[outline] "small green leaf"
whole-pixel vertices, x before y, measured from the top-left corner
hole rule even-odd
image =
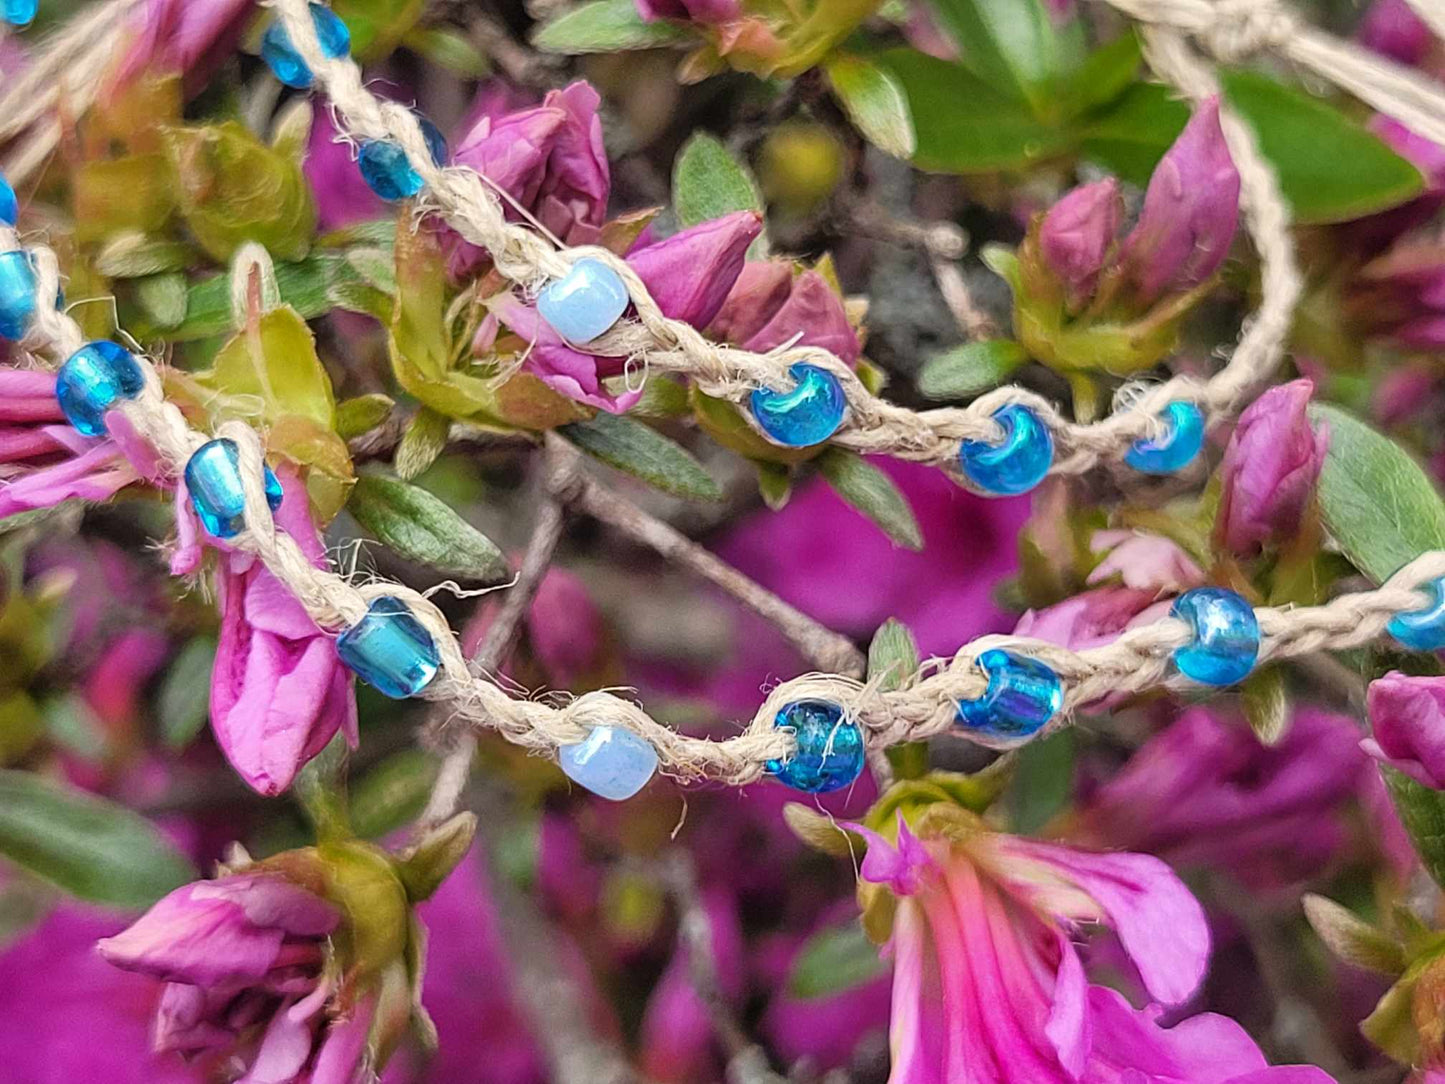
[[[1329,424],[1329,449],[1320,477],[1318,495],[1321,516],[1327,531],[1354,565],[1379,584],[1422,553],[1445,548],[1445,506],[1426,473],[1404,449],[1353,416],[1336,407],[1318,404],[1309,408],[1312,421]]]
[[[177,271],[149,275],[133,280],[133,286],[137,303],[158,328],[169,329],[178,327],[184,322],[187,315],[188,295],[188,283],[183,273]]]
[[[1035,834],[1066,806],[1072,793],[1077,729],[1073,727],[1067,727],[1024,746],[1013,754],[1012,769],[1009,791],[1010,828],[1021,834]]]
[[[918,649],[911,631],[900,621],[890,618],[875,633],[868,649],[867,680],[880,691],[892,691],[900,688],[916,674],[920,662]]]
[[[717,484],[698,461],[686,449],[642,423],[631,418],[600,412],[594,419],[560,427],[557,432],[586,453],[615,468],[639,478],[660,489],[678,496],[696,499],[719,500],[723,494]]]
[[[820,472],[838,496],[877,525],[895,542],[913,550],[920,550],[924,547],[921,531],[906,498],[885,472],[855,454],[840,448],[828,448],[816,461]]]
[[[800,803],[788,802],[783,807],[783,819],[788,828],[805,844],[822,853],[837,857],[844,857],[861,854],[863,849],[862,837],[855,832],[850,831],[828,814]]]
[[[331,7],[346,23],[351,35],[351,52],[359,61],[377,61],[390,53],[418,21],[426,7],[425,0],[333,0]]]
[[[81,791],[56,785],[26,771],[0,770],[0,855],[82,899],[127,908],[142,908],[197,876],[187,859],[148,821],[123,806]]]
[[[390,414],[396,403],[388,396],[381,393],[370,393],[345,400],[337,404],[335,426],[338,435],[344,439],[349,440],[368,432],[382,424]]]
[[[1252,673],[1241,686],[1241,706],[1247,721],[1260,743],[1266,746],[1274,746],[1285,736],[1290,718],[1288,691],[1283,671],[1279,666],[1265,666]]]
[[[415,415],[402,437],[394,458],[394,467],[398,476],[404,480],[410,480],[418,476],[435,462],[445,448],[450,434],[451,420],[438,412],[422,407]]]
[[[1115,39],[1091,52],[1069,79],[1065,94],[1069,98],[1072,111],[1080,113],[1107,105],[1124,93],[1135,81],[1142,59],[1142,54],[1138,37],[1131,26]]]
[[[675,418],[689,413],[691,408],[687,388],[677,380],[663,374],[654,374],[649,376],[644,385],[642,395],[629,410],[630,415],[648,418]]]
[[[412,28],[401,40],[406,47],[432,63],[466,79],[480,79],[491,71],[490,61],[472,42],[467,36],[450,27]]]
[[[1403,948],[1398,941],[1365,922],[1339,903],[1322,896],[1310,893],[1302,897],[1303,910],[1312,928],[1336,957],[1354,966],[1389,975],[1398,975],[1405,969],[1406,963]]]
[[[764,202],[755,180],[745,164],[732,155],[724,144],[707,132],[697,132],[684,144],[674,164],[672,179],[673,204],[680,225],[686,228],[738,211],[752,210],[761,213],[764,209]],[[749,246],[748,259],[756,259],[766,254],[765,232]]]
[[[162,737],[167,747],[173,750],[184,749],[199,732],[207,721],[212,670],[217,646],[214,638],[203,636],[190,640],[172,662],[161,685],[156,703],[156,713],[160,723]]]
[[[446,574],[484,582],[499,582],[509,574],[507,562],[495,544],[434,495],[420,487],[375,473],[366,473],[359,477],[347,506],[360,525],[400,556]]]
[[[1013,96],[1042,104],[1055,77],[1077,65],[1082,42],[1076,33],[1058,30],[1044,0],[929,0],[940,23],[958,45],[964,61],[977,76]]]
[[[1189,107],[1163,86],[1153,83],[1136,82],[1115,98],[1107,107],[1093,116],[1082,130],[1082,150],[1085,156],[1133,184],[1144,186],[1161,157],[1181,132],[1190,115]]]
[[[785,507],[791,495],[792,483],[792,472],[786,464],[763,461],[754,461],[757,477],[759,492],[766,506],[773,511],[778,511]]]
[[[826,63],[826,72],[836,95],[856,128],[867,140],[887,153],[902,158],[909,158],[916,150],[916,138],[906,96],[901,85],[892,73],[868,60],[844,54],[836,54]]]
[[[1426,871],[1437,884],[1445,887],[1445,793],[1426,787],[1388,765],[1380,765],[1380,771],[1399,816]]]
[[[788,982],[788,990],[792,996],[803,999],[819,998],[837,994],[863,984],[884,974],[886,969],[880,958],[878,948],[868,938],[859,922],[851,921],[841,925],[825,928],[815,933],[803,944],[794,960]]]
[[[437,773],[438,763],[435,758],[417,749],[406,749],[385,758],[350,784],[350,811],[353,829],[359,838],[378,839],[415,820],[424,807]]]
[[[633,0],[595,0],[573,9],[543,26],[532,35],[532,44],[541,51],[566,54],[605,53],[668,46],[693,40],[681,27],[666,21],[647,22],[642,19]]]
[[[138,231],[126,231],[112,237],[95,256],[94,265],[96,272],[108,278],[138,278],[165,272],[182,270],[194,260],[196,253],[185,243],[154,239]]]
[[[919,393],[931,399],[944,400],[967,398],[996,387],[1004,382],[1012,372],[1028,361],[1028,354],[1020,344],[1012,340],[987,340],[964,344],[927,360],[917,376]]]

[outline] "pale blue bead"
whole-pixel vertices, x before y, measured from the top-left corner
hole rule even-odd
[[[959,452],[960,465],[964,473],[980,490],[993,495],[1017,495],[1031,490],[1046,476],[1053,461],[1054,443],[1051,431],[1035,411],[1020,404],[1009,404],[994,412],[992,417],[1004,430],[1003,439],[997,443],[975,440],[962,441]]]
[[[1143,473],[1163,475],[1179,471],[1195,459],[1202,449],[1205,436],[1205,420],[1202,411],[1192,402],[1176,401],[1170,403],[1160,415],[1167,427],[1167,432],[1158,440],[1142,440],[1135,442],[1125,454],[1125,461],[1130,467]]]
[[[0,174],[0,222],[12,226],[16,225],[18,218],[18,203],[16,195],[12,187],[4,176]]]
[[[382,596],[371,601],[366,616],[339,636],[336,643],[337,654],[343,663],[365,682],[392,699],[404,699],[417,695],[435,678],[440,666],[440,655],[431,634],[411,613],[405,602],[393,596]]]
[[[838,430],[842,423],[847,403],[841,384],[835,375],[822,368],[805,363],[796,363],[788,369],[795,383],[794,389],[784,392],[763,388],[751,392],[750,407],[760,427],[775,442],[788,447],[807,447],[823,443]]]
[[[4,21],[16,27],[23,27],[29,25],[36,16],[38,8],[38,0],[3,0],[3,6],[0,11],[3,15]]]
[[[612,327],[630,304],[627,288],[616,271],[597,259],[583,258],[576,261],[565,276],[552,282],[540,292],[537,302],[538,312],[563,339],[575,343],[585,343],[597,337]]]
[[[1027,738],[1036,733],[1058,714],[1063,704],[1063,685],[1055,670],[1038,660],[1001,649],[989,649],[978,656],[977,663],[987,674],[988,684],[985,693],[976,700],[959,701],[957,713],[957,724],[979,735],[1010,739]]]
[[[630,798],[640,791],[652,777],[658,765],[658,755],[650,742],[624,728],[603,725],[594,727],[582,742],[560,747],[558,753],[560,766],[567,776],[581,786],[606,799],[620,801]]]
[[[278,18],[269,26],[262,39],[261,55],[279,81],[288,86],[298,89],[310,88],[314,80],[313,74],[295,48],[282,21]],[[330,9],[320,3],[310,3],[309,11],[322,52],[332,60],[348,55],[350,48],[350,33],[346,24]]]
[[[34,315],[36,304],[36,275],[29,253],[19,250],[0,253],[0,338],[17,341],[23,338]]]
[[[1417,588],[1429,596],[1432,601],[1426,607],[1413,611],[1401,612],[1391,619],[1387,626],[1389,634],[1405,647],[1418,651],[1434,651],[1445,649],[1445,579],[1438,579]]]
[[[792,730],[797,744],[796,752],[784,759],[767,761],[765,768],[782,782],[796,789],[810,793],[825,793],[850,785],[861,774],[865,760],[865,746],[861,730],[855,722],[847,718],[839,705],[824,700],[803,700],[787,704],[775,715],[775,728]]]
[[[70,356],[57,373],[56,398],[63,412],[74,428],[86,436],[99,436],[107,433],[104,416],[119,400],[136,398],[145,384],[141,368],[129,351],[114,342],[101,340],[89,343]]]
[[[224,438],[205,443],[190,457],[184,472],[186,486],[192,505],[206,530],[215,537],[224,539],[236,536],[245,527],[244,510],[244,494],[237,444],[232,440]],[[264,466],[263,486],[268,504],[273,511],[279,508],[283,497],[282,487],[269,466]]]
[[[1191,643],[1175,650],[1172,660],[1182,674],[1200,683],[1215,686],[1227,686],[1239,682],[1252,671],[1258,656],[1261,636],[1257,618],[1251,605],[1240,595],[1224,588],[1204,587],[1187,591],[1178,597],[1171,608],[1171,616],[1187,621],[1194,631]]]
[[[415,196],[423,186],[423,178],[411,165],[402,146],[389,140],[370,140],[363,143],[358,154],[358,167],[364,179],[374,193],[386,201],[397,201]],[[434,165],[440,166],[445,162],[448,152],[446,140],[435,126],[425,117],[418,115],[417,119]]]

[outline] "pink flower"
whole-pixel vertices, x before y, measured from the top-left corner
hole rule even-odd
[[[627,259],[665,315],[702,328],[712,321],[742,269],[746,248],[761,231],[761,215],[744,210],[704,223],[630,253]],[[576,400],[608,411],[623,412],[636,402],[642,389],[614,394],[602,385],[603,378],[621,373],[625,359],[601,357],[574,350],[540,316],[535,307],[509,293],[492,300],[493,312],[506,326],[529,343],[524,367],[553,389]]]
[[[1375,0],[1366,12],[1356,31],[1357,40],[1368,49],[1409,66],[1417,66],[1425,59],[1433,43],[1433,38],[1428,28],[1405,0]]]
[[[1106,556],[1089,575],[1087,583],[1094,584],[1119,576],[1125,587],[1172,595],[1206,583],[1203,571],[1177,544],[1161,536],[1123,530],[1099,530],[1090,539],[1093,552],[1105,552]]]
[[[1157,1024],[1162,1007],[1183,1003],[1201,983],[1209,951],[1209,932],[1202,909],[1170,869],[1153,857],[1124,853],[1100,854],[993,833],[960,809],[929,820],[935,831],[916,838],[899,814],[896,845],[865,829],[870,844],[861,868],[863,880],[887,886],[896,899],[891,941],[894,964],[890,1080],[896,1084],[995,1084],[1022,1079],[1034,1084],[1106,1084],[1123,1080],[1322,1082],[1330,1079],[1318,1070],[1269,1070],[1262,1054],[1234,1022],[1205,1013],[1167,1030]],[[1073,941],[1084,924],[1112,928],[1156,1003],[1137,1011],[1115,992],[1089,984]]]
[[[338,131],[328,109],[322,108],[314,112],[303,169],[303,173],[315,196],[319,230],[324,232],[387,216],[386,206],[367,184],[356,165],[354,150],[348,142],[337,140]]]
[[[1445,251],[1432,241],[1401,242],[1359,271],[1347,299],[1356,327],[1366,336],[1386,339],[1400,349],[1430,351],[1445,349]]]
[[[1076,188],[1061,198],[1043,217],[1037,235],[1040,254],[1045,264],[1064,287],[1066,301],[1070,309],[1077,311],[1091,298],[1118,231],[1123,207],[1116,180],[1111,178]]]
[[[1423,785],[1438,790],[1445,789],[1445,677],[1412,676],[1393,671],[1371,683],[1367,693],[1367,711],[1374,736],[1361,742],[1361,747],[1374,758],[1402,772]]]
[[[1019,619],[1013,630],[1014,635],[1040,639],[1076,650],[1083,650],[1104,645],[1113,641],[1125,630],[1150,621],[1160,609],[1167,609],[1168,602],[1158,603],[1158,592],[1124,587],[1104,587],[1085,592],[1040,610],[1028,610]]]
[[[687,20],[705,24],[722,23],[739,18],[742,13],[740,0],[635,0],[637,10],[644,20],[651,21],[664,18],[668,19]]]
[[[1312,499],[1329,444],[1328,426],[1314,427],[1310,423],[1306,410],[1314,388],[1312,381],[1301,379],[1269,389],[1243,412],[1226,449],[1221,466],[1222,492],[1215,530],[1224,545],[1239,556],[1252,556],[1264,545],[1290,537],[1297,530]]]
[[[116,439],[84,437],[64,417],[55,398],[55,376],[49,373],[0,367],[0,519],[25,511],[51,507],[71,498],[101,502],[139,478]]]
[[[823,276],[812,269],[795,275],[789,260],[747,262],[712,322],[711,334],[759,353],[788,343],[825,348],[850,365],[861,355],[861,345],[849,321],[841,299]]]
[[[149,68],[159,74],[179,73],[184,77],[187,94],[194,94],[204,87],[214,69],[233,52],[239,39],[256,10],[252,0],[210,0],[202,4],[186,0],[147,0],[132,16],[135,38],[113,78],[116,86],[124,86]]]

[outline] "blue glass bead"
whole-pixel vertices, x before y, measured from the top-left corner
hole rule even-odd
[[[819,444],[831,437],[841,426],[846,406],[846,399],[840,383],[834,375],[826,370],[806,363],[797,363],[788,368],[796,386],[786,393],[760,388],[751,392],[750,407],[761,429],[774,441],[787,447],[806,447]]]
[[[652,743],[624,728],[603,725],[593,728],[584,741],[559,748],[559,762],[564,773],[581,786],[606,799],[620,801],[630,798],[644,788],[658,767],[658,757]]]
[[[104,416],[120,399],[131,399],[138,395],[144,386],[142,369],[128,350],[111,341],[101,340],[89,343],[75,352],[58,370],[55,392],[59,406],[74,428],[86,436],[100,436],[107,432]]]
[[[1034,410],[1020,404],[1009,404],[994,412],[992,418],[1005,429],[1003,439],[997,444],[976,440],[963,440],[958,453],[963,473],[980,489],[993,495],[1017,495],[1031,490],[1046,476],[1053,460],[1054,444],[1050,430]]]
[[[862,771],[866,759],[862,732],[856,723],[846,718],[840,705],[820,700],[803,700],[788,704],[779,711],[775,719],[774,727],[794,730],[797,746],[796,753],[783,760],[769,760],[764,767],[789,787],[811,793],[822,793],[836,790],[854,782]]]
[[[17,27],[24,27],[34,20],[38,7],[38,0],[3,0],[3,6],[0,10],[5,22]]]
[[[1170,612],[1172,616],[1187,621],[1193,628],[1193,642],[1174,651],[1173,660],[1181,674],[1203,684],[1223,687],[1239,682],[1251,672],[1257,659],[1261,636],[1257,619],[1252,607],[1241,595],[1223,588],[1205,587],[1186,591],[1175,600]]]
[[[628,292],[620,276],[603,262],[592,258],[584,258],[575,262],[565,276],[551,283],[541,291],[537,301],[538,312],[563,339],[575,343],[586,343],[611,328],[630,303]]]
[[[364,179],[374,193],[384,200],[395,201],[412,197],[420,191],[423,185],[422,177],[412,167],[401,145],[388,140],[370,140],[362,143],[358,156],[358,166]],[[446,140],[431,122],[424,117],[417,117],[434,164],[440,166],[445,162],[448,152]]]
[[[36,302],[36,277],[33,265],[28,253],[18,250],[0,253],[0,338],[16,341],[22,339],[34,315]]]
[[[977,663],[987,674],[988,684],[984,694],[975,700],[959,701],[956,723],[977,734],[999,738],[1020,739],[1032,736],[1047,724],[1063,707],[1063,688],[1061,680],[1054,670],[1036,659],[995,648],[978,655]]]
[[[192,505],[207,531],[218,539],[235,537],[245,527],[244,512],[244,496],[239,461],[239,449],[233,440],[223,438],[206,443],[191,456],[184,471],[185,481]],[[264,469],[264,489],[268,504],[273,511],[279,508],[283,495],[280,482],[267,465]]]
[[[339,636],[336,645],[338,655],[344,664],[365,682],[392,699],[405,699],[416,695],[432,681],[440,667],[440,656],[432,636],[414,616],[402,600],[393,596],[381,596],[371,601],[366,616]]]
[[[4,176],[0,174],[0,222],[12,226],[16,225],[18,218],[18,203],[16,195],[12,187]]]
[[[1445,648],[1445,579],[1438,579],[1417,588],[1429,595],[1432,602],[1422,609],[1398,613],[1388,624],[1386,629],[1392,637],[1407,648],[1418,651],[1436,651]]]
[[[312,85],[314,76],[294,47],[282,21],[278,18],[269,26],[262,39],[261,55],[279,81],[292,88],[305,89]],[[350,33],[346,24],[330,9],[320,3],[310,3],[309,11],[322,52],[332,60],[348,55],[350,48]]]
[[[1160,416],[1168,427],[1167,434],[1156,440],[1139,440],[1125,453],[1125,461],[1130,467],[1143,473],[1164,475],[1176,472],[1194,460],[1202,449],[1205,435],[1205,422],[1203,413],[1193,402],[1175,401],[1169,404]]]

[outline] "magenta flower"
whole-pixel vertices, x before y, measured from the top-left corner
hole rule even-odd
[[[662,19],[688,20],[705,24],[722,23],[739,18],[742,13],[740,0],[635,0],[636,7],[642,18],[647,21]]]
[[[817,347],[828,350],[850,365],[861,355],[861,345],[849,321],[842,300],[820,273],[810,270],[795,274],[791,262],[779,260],[747,262],[712,322],[711,334],[759,353],[788,343]]]
[[[1040,610],[1028,610],[1019,619],[1013,631],[1014,635],[1043,640],[1076,650],[1083,650],[1104,645],[1113,641],[1125,630],[1150,621],[1167,609],[1169,602],[1159,602],[1157,591],[1120,587],[1102,587],[1082,593]]]
[[[704,223],[630,253],[627,259],[665,315],[703,328],[713,320],[742,269],[747,246],[762,231],[760,214],[744,210]],[[534,373],[553,390],[576,400],[608,411],[623,412],[636,402],[642,389],[614,393],[602,384],[604,378],[621,374],[626,359],[585,354],[569,346],[539,315],[535,307],[508,293],[491,300],[493,312],[508,328],[528,342],[524,369]]]
[[[1116,181],[1111,178],[1074,189],[1059,200],[1043,217],[1037,235],[1040,254],[1045,264],[1063,286],[1067,305],[1073,311],[1080,309],[1092,296],[1118,231],[1123,208]]]
[[[116,439],[86,437],[77,432],[64,417],[55,398],[55,377],[51,373],[0,368],[0,519],[25,511],[50,507],[71,498],[101,502],[139,478]]]
[[[605,218],[610,190],[610,169],[603,144],[598,94],[587,82],[578,81],[561,90],[549,91],[541,105],[500,116],[483,115],[458,142],[454,163],[475,169],[499,187],[559,240],[572,246],[595,243]],[[448,242],[451,273],[457,277],[474,274],[488,262],[485,251],[450,233]],[[503,201],[508,217],[517,222],[525,218],[515,205]]]
[[[315,109],[302,171],[315,197],[319,230],[325,232],[383,217],[387,214],[386,206],[367,184],[356,165],[354,148],[346,141],[337,139],[338,131],[328,109]]]
[[[1093,585],[1118,576],[1125,587],[1172,595],[1205,584],[1204,574],[1195,561],[1174,542],[1161,536],[1125,530],[1099,530],[1090,539],[1092,551],[1106,555],[1089,575],[1087,582]]]
[[[1374,736],[1361,742],[1361,747],[1375,759],[1396,769],[1425,786],[1438,790],[1445,789],[1445,677],[1412,676],[1393,671],[1371,683],[1367,693],[1367,711]]]
[[[147,0],[131,15],[131,27],[135,37],[113,77],[117,86],[124,86],[148,69],[158,74],[179,74],[183,76],[187,94],[194,94],[204,87],[215,68],[234,51],[237,43],[256,10],[252,0],[209,0],[205,4],[183,0]]]
[[[1356,31],[1357,40],[1368,49],[1409,66],[1419,65],[1427,56],[1433,43],[1433,38],[1428,28],[1405,0],[1374,0],[1362,19]]]
[[[1217,538],[1232,552],[1245,557],[1255,555],[1263,545],[1287,538],[1296,533],[1313,496],[1329,443],[1328,426],[1312,427],[1306,412],[1314,384],[1305,378],[1269,389],[1243,412],[1226,449],[1221,466],[1222,492],[1216,523]]]
[[[1391,251],[1366,265],[1357,275],[1348,300],[1355,327],[1365,336],[1385,339],[1401,350],[1435,351],[1445,348],[1445,251],[1436,243],[1420,241],[1397,244]]]

